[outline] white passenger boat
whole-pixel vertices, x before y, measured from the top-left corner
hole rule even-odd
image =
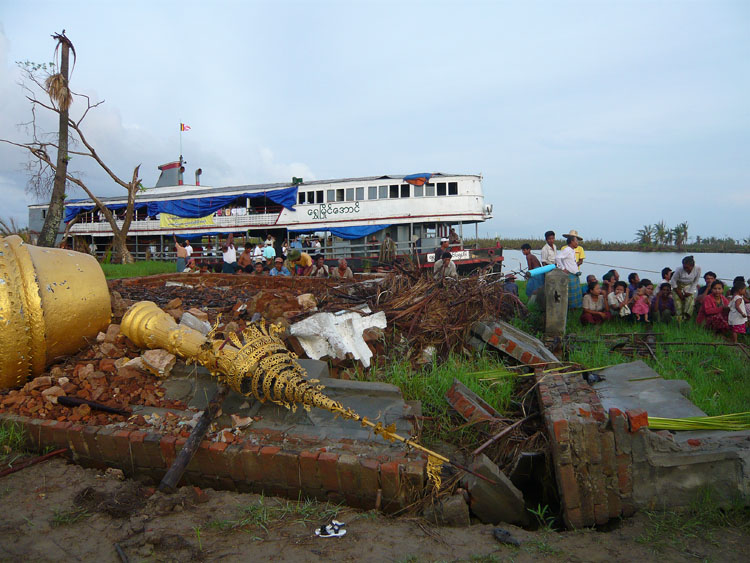
[[[137,258],[170,259],[173,255],[172,233],[183,239],[188,238],[203,259],[210,263],[225,236],[232,232],[241,245],[271,235],[275,238],[278,252],[284,240],[315,235],[322,243],[322,251],[328,259],[343,257],[354,260],[354,267],[376,266],[373,260],[386,233],[395,241],[398,254],[417,255],[421,263],[427,265],[434,260],[433,252],[442,237],[453,236],[452,248],[458,265],[486,263],[487,253],[465,248],[460,242],[466,238],[478,239],[478,224],[492,217],[492,205],[485,203],[480,175],[435,173],[429,174],[389,175],[304,182],[302,178],[294,178],[292,183],[212,187],[200,185],[200,169],[196,171],[194,185],[183,182],[184,164],[182,159],[159,167],[161,175],[155,187],[139,192],[136,197],[136,215],[128,234],[129,247]],[[66,201],[65,222],[74,221],[68,230],[79,242],[95,246],[101,253],[112,239],[111,227],[97,211],[92,200]],[[46,205],[31,205],[29,209],[29,223],[32,231],[42,223]],[[126,197],[109,197],[101,200],[116,213],[124,213]]]

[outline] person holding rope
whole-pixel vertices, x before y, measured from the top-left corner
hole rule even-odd
[[[575,254],[575,248],[578,246],[579,240],[584,240],[578,234],[576,230],[572,230],[564,236],[569,244],[557,254],[555,261],[557,268],[567,273],[569,277],[568,292],[568,308],[573,309],[582,307],[582,298],[583,300],[581,285],[579,281],[580,272],[578,266]]]

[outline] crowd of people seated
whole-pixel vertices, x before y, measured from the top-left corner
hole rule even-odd
[[[531,245],[523,244],[522,251],[526,257],[529,270],[553,264],[569,275],[568,305],[572,309],[581,308],[581,324],[597,325],[616,318],[648,323],[685,322],[695,318],[695,322],[716,332],[729,336],[733,342],[737,342],[737,334],[746,334],[750,305],[750,278],[746,280],[741,276],[735,277],[730,285],[725,284],[712,270],[703,275],[693,256],[685,256],[676,270],[666,267],[661,270],[661,279],[656,285],[649,279],[640,279],[638,272],[629,273],[625,282],[616,270],[609,270],[599,282],[594,275],[587,276],[585,285],[580,283],[580,267],[586,257],[580,244],[581,238],[574,229],[565,236],[569,244],[558,251],[555,245],[555,234],[552,230],[545,233],[545,244],[540,253],[541,261],[531,253]],[[543,290],[544,276],[535,276],[528,279],[526,290],[528,296]]]

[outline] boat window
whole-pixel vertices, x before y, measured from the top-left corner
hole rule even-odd
[[[447,192],[446,191],[446,183],[442,182],[443,183],[437,183],[437,195],[440,196],[445,196]]]
[[[398,198],[399,196],[399,186],[397,185],[390,185],[390,198]]]
[[[330,202],[334,202],[335,200],[335,190],[331,189],[327,190],[327,201]]]
[[[368,189],[368,200],[372,200],[377,199],[377,194],[378,196],[377,190],[377,186],[369,186]]]
[[[426,183],[425,194],[426,196],[431,197],[435,195],[435,184],[433,183],[428,183],[427,185]]]
[[[356,200],[359,201],[364,200],[364,187],[357,187],[356,190]]]
[[[346,201],[354,201],[354,188],[346,188]]]
[[[379,199],[387,199],[388,197],[388,186],[380,186],[378,187],[379,191]]]
[[[410,195],[409,184],[403,184],[400,186],[401,188],[400,198],[408,198]]]
[[[298,192],[298,204],[304,204],[306,201],[306,192]]]
[[[323,190],[319,190],[315,192],[316,196],[316,203],[320,204],[324,203],[324,192]]]
[[[449,182],[448,185],[448,195],[458,195],[458,186],[457,182]]]
[[[414,197],[423,197],[424,193],[424,186],[419,186],[415,185],[414,188]]]
[[[340,189],[336,189],[336,200],[337,202],[344,201],[345,199],[345,190],[342,188],[338,188]]]

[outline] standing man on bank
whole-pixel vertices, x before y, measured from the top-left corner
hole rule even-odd
[[[557,250],[555,244],[555,235],[554,231],[547,231],[544,236],[545,238],[545,244],[541,250],[541,262],[543,266],[556,264],[556,260]]]
[[[583,238],[578,235],[577,230],[572,230],[567,234],[563,236],[567,239],[567,245],[557,254],[556,261],[556,266],[568,274],[569,278],[568,297],[568,307],[571,309],[582,307],[582,294],[581,285],[579,280],[580,272],[575,254],[575,249]]]

